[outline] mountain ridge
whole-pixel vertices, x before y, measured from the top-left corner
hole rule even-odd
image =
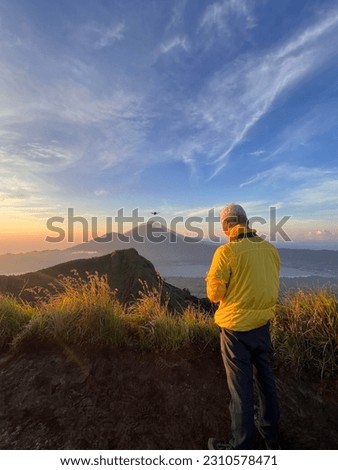
[[[191,265],[195,264],[210,265],[215,249],[220,245],[203,240],[197,242],[193,237],[186,237],[162,226],[155,226],[154,238],[161,236],[162,241],[149,241],[149,233],[151,224],[147,223],[132,229],[124,234],[112,232],[92,240],[61,250],[48,250],[36,251],[18,254],[10,254],[0,255],[0,274],[6,275],[15,274],[21,274],[39,270],[54,266],[61,263],[77,259],[88,259],[92,257],[108,254],[115,251],[133,248],[137,250],[139,254],[152,262],[156,268],[166,265]],[[278,248],[280,254],[282,266],[312,271],[316,274],[325,273],[333,277],[338,277],[338,250],[312,250],[308,248]],[[137,234],[145,239],[143,243],[134,239]],[[130,237],[129,241],[122,241],[122,237]]]

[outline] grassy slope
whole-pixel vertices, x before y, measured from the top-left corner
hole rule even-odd
[[[140,299],[127,306],[121,304],[109,287],[106,276],[89,275],[87,281],[71,278],[63,278],[64,292],[50,297],[34,307],[5,296],[0,297],[0,349],[10,349],[14,352],[34,348],[59,346],[63,347],[70,346],[97,348],[126,348],[130,347],[153,351],[162,350],[175,351],[193,344],[214,345],[218,342],[218,328],[214,323],[212,317],[190,306],[180,315],[168,312],[168,302],[161,302],[161,292],[145,288]],[[272,324],[272,333],[277,359],[295,371],[310,370],[313,375],[324,379],[333,377],[337,370],[336,360],[337,348],[337,317],[338,303],[336,295],[328,290],[303,292],[299,290],[295,293],[288,293],[277,307],[276,315]]]

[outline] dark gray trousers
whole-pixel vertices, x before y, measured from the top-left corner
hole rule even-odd
[[[222,356],[227,376],[227,380],[231,398],[229,407],[232,424],[232,439],[230,443],[234,449],[251,449],[254,441],[255,433],[254,398],[254,382],[256,382],[259,402],[259,413],[257,417],[257,422],[265,439],[273,445],[278,442],[279,407],[276,387],[270,361],[272,347],[269,329],[269,323],[259,328],[245,332],[240,332],[222,329],[220,334]]]

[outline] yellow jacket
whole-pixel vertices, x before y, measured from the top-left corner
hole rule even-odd
[[[213,302],[219,302],[219,307],[215,314],[215,322],[222,328],[238,331],[248,331],[264,325],[273,317],[279,289],[279,274],[280,262],[278,252],[274,246],[255,235],[255,231],[241,225],[237,225],[230,230],[230,241],[216,250],[206,279],[208,298]],[[252,238],[236,238],[247,235]]]

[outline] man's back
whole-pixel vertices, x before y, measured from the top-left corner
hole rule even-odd
[[[220,327],[238,331],[247,331],[264,325],[273,316],[279,288],[279,258],[277,250],[269,243],[256,236],[248,238],[236,239],[218,248],[215,253],[207,278],[207,291],[209,299],[220,304],[215,316],[215,321]]]

